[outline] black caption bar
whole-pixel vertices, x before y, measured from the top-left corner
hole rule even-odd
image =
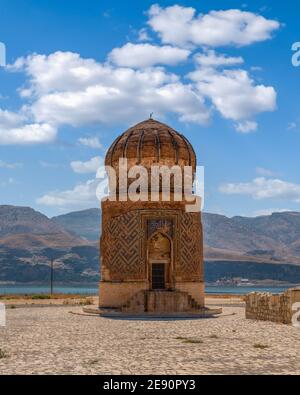
[[[124,392],[129,393],[151,392],[155,391],[164,392],[170,392],[179,391],[197,393],[208,391],[217,390],[219,385],[220,390],[224,389],[224,385],[230,385],[230,392],[234,393],[239,387],[236,382],[241,379],[247,381],[247,389],[256,391],[257,385],[261,385],[256,381],[264,381],[265,385],[270,380],[282,379],[281,377],[253,376],[170,376],[112,376],[108,375],[106,376],[0,376],[0,387],[5,394],[4,389],[8,388],[10,393],[17,391],[21,393],[37,394],[42,395],[47,392],[56,395],[61,393],[68,394],[72,393],[87,395]],[[299,377],[294,376],[289,378],[296,379],[299,385]],[[239,389],[237,393],[242,394]]]

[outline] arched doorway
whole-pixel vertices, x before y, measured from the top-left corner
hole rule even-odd
[[[165,234],[161,232],[156,232],[150,237],[148,244],[148,251],[149,273],[150,281],[151,285],[151,289],[156,290],[162,290],[167,289],[171,287],[172,269],[172,243],[169,237]]]

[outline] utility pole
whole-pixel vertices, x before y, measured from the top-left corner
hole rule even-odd
[[[53,277],[54,271],[54,261],[55,260],[51,259],[51,263],[50,267],[51,273],[50,277],[50,281],[51,295],[53,295],[53,281],[54,275]]]

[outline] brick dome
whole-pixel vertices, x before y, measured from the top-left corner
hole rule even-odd
[[[195,152],[189,141],[182,135],[167,125],[152,119],[148,119],[132,127],[117,138],[108,151],[106,156],[105,165],[117,168],[120,158],[127,158],[129,167],[137,165],[141,165],[149,168],[153,165],[166,165],[170,167],[175,165],[184,166],[192,166],[195,173],[196,169],[196,165],[197,161]]]

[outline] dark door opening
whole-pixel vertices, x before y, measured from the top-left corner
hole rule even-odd
[[[153,265],[152,263],[152,289],[155,290],[164,290],[165,288],[165,264],[158,263],[154,263]]]

